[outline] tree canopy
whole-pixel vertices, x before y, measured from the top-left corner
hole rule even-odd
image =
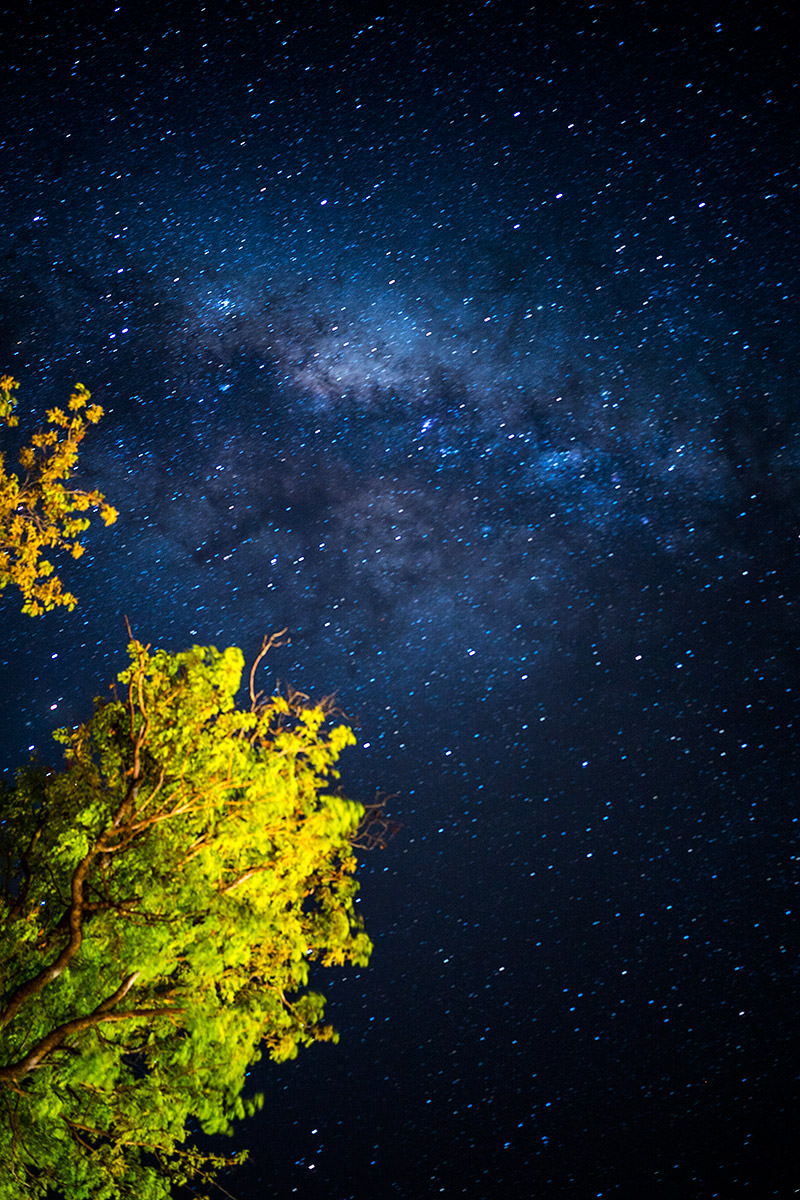
[[[237,648],[195,647],[179,654],[152,649],[132,639],[128,666],[85,724],[57,733],[65,759],[61,768],[26,767],[0,801],[0,1200],[60,1194],[73,1200],[164,1200],[174,1184],[190,1181],[199,1195],[228,1159],[199,1151],[191,1135],[230,1131],[233,1120],[258,1109],[260,1097],[244,1094],[249,1067],[264,1053],[280,1062],[314,1041],[337,1039],[323,1019],[324,997],[308,988],[311,965],[366,964],[372,947],[356,910],[356,852],[364,808],[338,794],[336,764],[342,750],[356,739],[329,703],[313,703],[297,691],[265,698],[254,690],[254,664],[248,705],[237,704],[244,658]]]
[[[12,584],[19,588],[24,602],[22,611],[35,616],[59,606],[74,607],[77,597],[64,589],[47,554],[60,550],[77,559],[84,551],[78,537],[90,526],[88,511],[96,508],[107,526],[115,521],[118,514],[98,490],[85,491],[67,485],[76,465],[79,445],[89,426],[98,423],[104,412],[99,405],[89,403],[90,392],[78,382],[69,398],[68,411],[57,407],[47,411],[47,427],[33,434],[18,456],[23,475],[8,471],[3,453],[0,449],[0,591]],[[20,384],[9,375],[1,375],[0,380],[0,425],[13,429],[18,423],[15,392]]]

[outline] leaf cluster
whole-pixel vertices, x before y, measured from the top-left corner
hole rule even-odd
[[[104,412],[98,404],[90,404],[90,392],[79,382],[70,396],[66,410],[58,407],[47,410],[47,426],[34,434],[18,455],[22,474],[7,470],[4,454],[0,450],[0,591],[11,584],[19,588],[24,602],[22,611],[34,616],[61,606],[73,609],[77,597],[63,588],[49,555],[60,550],[75,559],[85,552],[79,537],[90,526],[89,510],[96,509],[107,526],[116,520],[117,512],[97,489],[86,491],[68,485],[77,462],[78,448],[89,426],[98,423]],[[7,374],[0,376],[0,424],[13,429],[18,423],[16,412],[18,382]]]
[[[261,1098],[243,1095],[249,1069],[264,1052],[277,1061],[292,1058],[301,1046],[337,1037],[323,1018],[324,998],[308,987],[311,965],[366,964],[372,947],[356,910],[355,850],[364,809],[338,794],[336,762],[354,735],[326,706],[294,692],[265,699],[252,693],[248,709],[235,702],[244,664],[240,650],[199,647],[174,655],[131,640],[129,665],[87,723],[58,733],[65,760],[61,770],[27,769],[0,800],[0,1163],[0,1200],[45,1197],[51,1189],[77,1200],[90,1196],[164,1200],[175,1182],[211,1180],[225,1159],[200,1153],[191,1143],[192,1131],[229,1132],[233,1120],[257,1109]]]

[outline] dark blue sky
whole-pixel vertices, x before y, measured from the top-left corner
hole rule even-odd
[[[336,691],[362,742],[343,764],[347,792],[364,800],[388,791],[401,833],[362,868],[362,905],[375,948],[371,967],[326,981],[340,1045],[315,1047],[293,1065],[256,1069],[268,1104],[238,1135],[253,1161],[225,1184],[239,1200],[271,1195],[370,1200],[374,1197],[785,1197],[799,1181],[788,1153],[796,784],[798,431],[796,52],[781,5],[488,4],[369,16],[343,5],[83,4],[54,13],[40,4],[11,4],[3,26],[0,353],[39,414],[80,378],[107,412],[82,454],[83,469],[121,512],[116,526],[91,532],[86,557],[62,572],[80,607],[31,622],[3,595],[3,749],[11,770],[58,725],[78,719],[123,663],[125,613],[142,639],[177,649],[197,641],[257,650],[263,633],[289,626],[293,642],[270,662],[275,675],[317,695]]]

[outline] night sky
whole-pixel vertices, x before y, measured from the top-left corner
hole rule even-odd
[[[252,1072],[266,1109],[236,1132],[252,1161],[223,1181],[235,1198],[394,1198],[786,1197],[796,1194],[794,933],[799,473],[797,58],[791,5],[598,3],[393,6],[387,15],[349,5],[135,2],[57,6],[16,1],[2,15],[0,366],[20,380],[20,414],[41,415],[81,379],[107,413],[83,445],[80,475],[121,511],[116,526],[91,530],[84,559],[60,571],[80,606],[31,621],[10,588],[2,595],[2,752],[7,771],[50,751],[49,731],[82,718],[125,661],[125,613],[140,639],[177,650],[192,644],[239,645],[251,659],[265,634],[288,626],[292,645],[271,654],[265,687],[286,680],[316,697],[335,692],[361,741],[342,761],[345,792],[366,802],[386,792],[400,832],[362,865],[361,907],[375,947],[370,967],[318,976],[342,1041]]]

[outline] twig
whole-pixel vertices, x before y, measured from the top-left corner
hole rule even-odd
[[[289,644],[290,639],[286,636],[288,632],[288,626],[279,632],[263,638],[262,646],[252,665],[249,678],[249,693],[251,701],[251,709],[255,709],[258,700],[263,693],[255,691],[255,674],[260,663],[270,649]],[[285,641],[281,640],[286,637]]]

